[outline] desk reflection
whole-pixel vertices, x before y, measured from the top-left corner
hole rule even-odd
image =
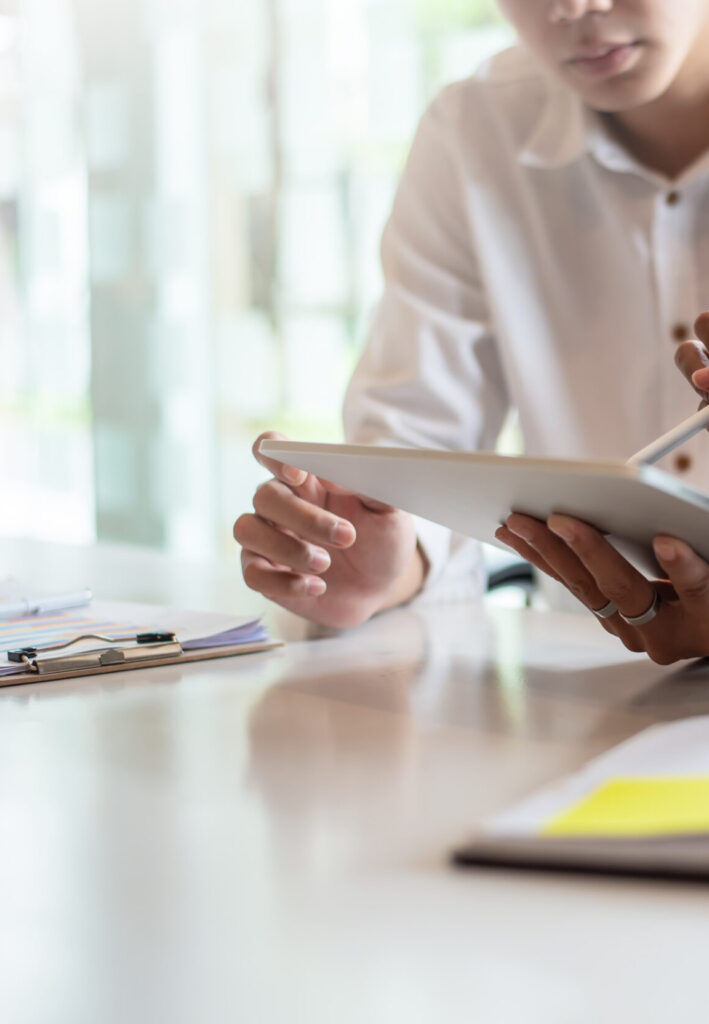
[[[528,611],[485,614],[479,606],[463,605],[437,608],[411,606],[383,615],[358,629],[291,646],[276,671],[273,684],[255,701],[248,718],[245,783],[260,801],[271,832],[270,846],[276,857],[321,871],[324,862],[386,855],[395,841],[410,842],[420,829],[420,818],[438,819],[444,835],[448,792],[458,794],[449,804],[460,806],[460,786],[468,788],[471,810],[486,814],[500,785],[515,777],[517,796],[559,774],[560,752],[571,771],[590,757],[642,729],[657,718],[657,696],[663,694],[664,715],[679,716],[709,711],[709,682],[691,685],[692,702],[666,703],[677,673],[652,664],[647,658],[620,652],[575,615],[549,617]],[[499,776],[489,780],[489,751],[498,750]],[[525,767],[534,750],[534,772]]]

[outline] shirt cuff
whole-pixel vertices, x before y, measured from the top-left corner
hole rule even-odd
[[[419,544],[429,566],[421,595],[426,597],[435,595],[437,599],[460,600],[480,597],[486,590],[487,573],[480,544],[473,540],[423,518],[413,516]]]

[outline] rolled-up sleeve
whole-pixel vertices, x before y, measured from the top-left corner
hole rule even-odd
[[[455,85],[444,91],[427,111],[419,127],[382,240],[382,260],[386,287],[373,321],[369,339],[348,388],[344,408],[345,433],[351,443],[388,444],[456,450],[493,450],[509,405],[509,401],[475,252],[474,231],[466,207],[465,184],[456,142],[461,128]],[[427,587],[444,581],[464,593],[482,589],[485,576],[479,544],[420,518],[417,522],[419,541],[430,565]]]

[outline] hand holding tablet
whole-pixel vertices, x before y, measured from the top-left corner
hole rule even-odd
[[[592,611],[602,611],[612,602],[618,607],[600,623],[633,650],[643,650],[662,663],[709,653],[709,565],[709,498],[652,466],[589,460],[580,461],[367,446],[303,444],[274,439],[261,441],[260,452],[363,495],[432,520],[480,540],[510,545],[537,567],[560,580]],[[669,579],[654,583],[659,563]],[[701,589],[706,575],[706,598]],[[663,599],[656,607],[656,593]]]

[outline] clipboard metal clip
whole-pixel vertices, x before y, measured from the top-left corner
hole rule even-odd
[[[136,635],[110,638],[96,634],[84,634],[64,643],[38,648],[28,647],[6,652],[9,661],[24,664],[27,671],[36,674],[63,672],[78,672],[110,666],[147,664],[159,659],[177,657],[184,652],[174,633],[145,633]],[[64,649],[89,639],[95,639],[111,644],[129,641],[138,643],[135,647],[108,647],[74,655],[70,654],[57,657],[42,657],[43,653]]]

